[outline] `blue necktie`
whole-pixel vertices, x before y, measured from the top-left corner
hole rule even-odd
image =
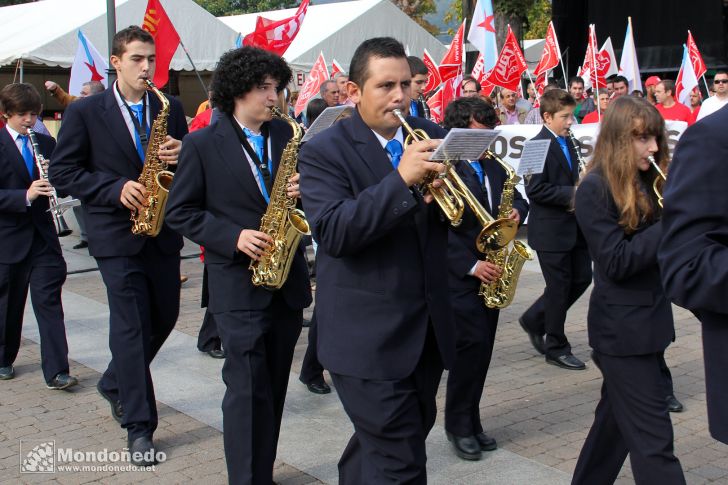
[[[26,167],[30,175],[32,180],[34,176],[34,158],[32,153],[28,145],[28,135],[18,135],[18,139],[22,140],[22,146],[21,153],[26,165]]]
[[[566,158],[570,168],[572,168],[572,164],[570,152],[568,148],[567,143],[565,138],[558,136],[557,140]]]
[[[254,135],[252,131],[247,128],[243,128],[243,132],[252,146],[261,163],[265,163],[264,159],[264,138],[262,134]]]
[[[138,154],[143,164],[145,157],[144,148],[141,141],[139,134],[135,128],[135,142]],[[144,129],[143,122],[143,117],[142,113],[143,105],[141,104],[134,105],[129,106],[134,113],[138,121],[140,126]]]
[[[387,143],[385,148],[388,153],[391,157],[391,162],[394,168],[397,168],[401,159],[403,153],[403,149],[401,144],[397,139],[392,139]]]
[[[419,116],[419,112],[417,103],[415,100],[411,100],[410,113],[410,115],[414,117],[418,117]]]
[[[476,173],[477,176],[481,187],[485,186],[484,185],[484,173],[482,167],[478,161],[471,161],[470,163],[472,167]]]

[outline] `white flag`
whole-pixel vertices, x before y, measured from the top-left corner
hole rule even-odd
[[[625,77],[629,83],[629,91],[638,90],[642,91],[642,85],[633,34],[631,20],[629,17],[625,40],[621,56],[619,73]]]
[[[471,25],[466,39],[482,53],[484,61],[484,69],[487,73],[495,64],[498,56],[494,24],[494,16],[492,0],[477,0],[474,10]]]
[[[604,77],[608,77],[615,74],[618,74],[619,71],[610,36],[604,43],[600,50],[600,54],[609,58],[609,67]]]
[[[103,58],[83,33],[80,29],[78,35],[79,43],[72,67],[71,72],[68,92],[72,95],[79,96],[84,83],[91,81],[100,81],[108,89],[107,73],[108,65],[107,61]]]
[[[692,64],[687,46],[684,44],[684,53],[680,70],[676,79],[674,97],[678,99],[680,103],[690,107],[690,95],[692,91],[698,84],[698,80]]]

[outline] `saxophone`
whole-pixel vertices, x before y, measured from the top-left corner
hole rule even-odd
[[[303,134],[301,127],[294,119],[283,113],[277,107],[271,107],[273,115],[287,122],[293,130],[293,135],[283,151],[271,191],[269,204],[265,213],[262,217],[260,231],[265,233],[273,239],[273,243],[264,251],[258,261],[252,260],[248,268],[252,271],[252,283],[257,286],[262,286],[271,290],[280,289],[286,280],[302,235],[310,235],[310,228],[303,212],[296,208],[296,199],[287,195],[288,180],[296,173],[298,151]]]
[[[147,189],[147,205],[141,210],[132,210],[131,217],[133,234],[156,237],[162,229],[164,213],[167,201],[169,189],[172,183],[174,174],[167,170],[167,163],[160,160],[158,154],[160,147],[165,141],[167,133],[167,122],[170,108],[170,104],[166,97],[160,92],[150,80],[145,80],[148,89],[154,93],[161,102],[162,107],[152,126],[149,142],[142,171],[138,181]]]
[[[486,252],[486,261],[500,267],[503,271],[500,278],[490,283],[481,283],[479,294],[483,297],[485,305],[489,308],[504,308],[512,303],[520,274],[525,261],[534,259],[531,250],[524,242],[513,239],[513,247],[509,250],[508,246]],[[488,149],[486,154],[497,162],[506,170],[508,177],[504,185],[500,204],[498,208],[498,219],[509,218],[513,205],[515,187],[520,178],[512,167]]]

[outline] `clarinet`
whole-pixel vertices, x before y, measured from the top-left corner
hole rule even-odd
[[[430,111],[429,107],[426,102],[425,98],[421,93],[418,98],[418,101],[422,103],[423,108],[423,112],[424,116],[427,120],[431,120]]]
[[[58,236],[63,237],[72,233],[65,220],[62,214],[68,208],[80,204],[80,201],[75,199],[63,203],[59,203],[55,188],[49,198],[49,207],[48,211],[52,215]],[[47,168],[48,162],[43,155],[40,150],[35,132],[28,127],[27,133],[31,142],[34,159],[39,172],[40,178],[47,181],[48,177]]]
[[[586,170],[586,163],[581,154],[580,150],[580,146],[572,132],[569,128],[567,131],[568,135],[578,159],[579,173],[580,178],[585,172]]]

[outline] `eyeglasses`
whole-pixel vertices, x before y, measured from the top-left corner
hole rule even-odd
[[[724,84],[728,83],[728,79],[721,79],[719,80],[714,80],[713,82],[716,84]]]

